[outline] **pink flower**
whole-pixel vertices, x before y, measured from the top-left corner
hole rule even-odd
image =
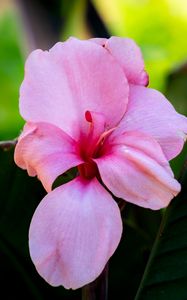
[[[119,208],[109,191],[115,196],[144,207],[152,209],[159,209],[167,206],[170,201],[180,190],[180,185],[174,178],[168,162],[181,151],[187,131],[187,119],[176,112],[172,106],[161,93],[145,87],[148,83],[148,77],[144,69],[144,65],[139,48],[131,39],[112,37],[108,39],[95,39],[82,41],[72,38],[63,43],[57,43],[49,52],[39,50],[33,51],[26,62],[25,76],[20,93],[20,113],[27,122],[15,150],[15,160],[18,166],[27,170],[30,176],[38,176],[48,193],[38,206],[32,220],[29,235],[30,254],[38,272],[50,285],[76,289],[94,280],[102,271],[105,265],[117,247],[121,237],[122,225]],[[59,175],[76,166],[78,170],[77,178],[51,191],[52,185]]]

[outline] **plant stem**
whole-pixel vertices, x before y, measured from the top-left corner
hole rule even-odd
[[[1,148],[6,151],[15,146],[17,142],[16,138],[15,140],[0,141],[0,148]]]
[[[105,268],[101,274],[95,281],[88,284],[82,288],[82,300],[107,300],[108,298],[108,263],[105,267]]]

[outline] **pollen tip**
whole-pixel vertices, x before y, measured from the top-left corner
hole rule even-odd
[[[85,117],[86,121],[90,122],[91,124],[93,120],[92,121],[92,116],[90,111],[86,111],[85,113]]]

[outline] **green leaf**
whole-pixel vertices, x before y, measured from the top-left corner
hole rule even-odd
[[[124,228],[122,237],[119,245],[113,256],[111,257],[109,265],[109,300],[118,299],[117,295],[125,295],[125,299],[133,300],[141,280],[153,243],[160,224],[161,218],[161,211],[154,211],[143,208],[127,203],[122,215],[124,222]],[[119,299],[123,299],[123,298],[119,296]]]
[[[187,164],[185,164],[183,175],[181,178],[182,188],[181,192],[171,203],[164,213],[163,219],[149,259],[138,291],[135,300],[164,300],[168,299],[173,300],[187,300],[187,290],[186,286],[187,280]]]

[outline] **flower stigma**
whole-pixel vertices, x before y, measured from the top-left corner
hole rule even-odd
[[[98,158],[102,156],[103,148],[104,144],[106,140],[109,136],[116,128],[116,127],[109,129],[107,129],[103,128],[104,131],[98,133],[98,127],[96,122],[99,120],[94,120],[92,115],[89,111],[85,111],[85,118],[86,120],[89,124],[88,134],[85,136],[81,138],[80,149],[80,154],[81,156],[85,162],[79,165],[78,169],[80,176],[86,179],[91,179],[95,177],[100,178],[98,167],[94,161],[94,158]]]

